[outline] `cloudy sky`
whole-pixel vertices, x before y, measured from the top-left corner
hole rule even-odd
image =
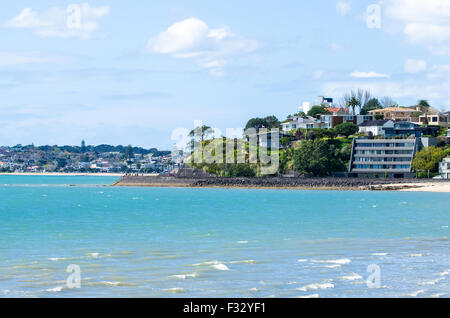
[[[357,88],[369,89],[376,96],[390,96],[401,105],[412,105],[419,99],[427,99],[439,110],[450,110],[450,0],[390,0],[376,1],[344,0],[299,1],[295,0],[161,1],[93,1],[76,3],[72,1],[16,0],[2,3],[0,14],[0,103],[1,145],[30,144],[79,144],[83,138],[90,144],[128,144],[169,149],[172,145],[171,132],[178,127],[192,128],[196,119],[220,129],[242,127],[250,117],[275,115],[282,119],[296,111],[303,101],[314,101],[319,94],[339,99],[346,91]]]

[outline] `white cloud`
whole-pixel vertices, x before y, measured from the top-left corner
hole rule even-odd
[[[97,8],[93,8],[87,3],[83,3],[77,7],[79,10],[79,19],[73,19],[74,14],[78,10],[72,11],[67,8],[53,7],[41,12],[34,11],[31,7],[24,8],[18,15],[7,21],[6,26],[13,28],[17,28],[30,29],[37,35],[41,37],[51,37],[68,38],[77,37],[83,39],[90,39],[92,36],[100,27],[98,20],[108,15],[112,9],[108,6],[102,6]],[[79,24],[74,24],[73,21],[79,21]]]
[[[361,72],[357,70],[356,70],[349,74],[350,77],[357,78],[362,78],[366,79],[373,78],[387,78],[391,77],[387,74],[383,74],[374,72],[373,71],[369,72]]]
[[[30,64],[35,64],[54,63],[63,62],[67,59],[61,57],[51,56],[47,56],[43,55],[39,52],[14,53],[6,52],[0,52],[0,66],[12,66]]]
[[[224,68],[228,62],[228,58],[235,55],[252,52],[258,47],[257,41],[245,39],[234,34],[225,26],[214,29],[209,28],[205,22],[197,18],[190,18],[173,24],[169,28],[149,40],[146,47],[146,51],[155,53],[168,54],[175,58],[182,59],[193,59],[201,67],[208,69],[212,75],[220,76],[224,74]]]
[[[385,0],[385,7],[386,16],[395,24],[399,25],[402,29],[404,34],[409,42],[413,44],[426,46],[432,53],[440,55],[450,55],[450,0]]]
[[[450,77],[450,64],[445,64],[441,65],[434,65],[429,72],[428,71],[427,77],[432,80],[438,80],[436,79],[443,80],[448,80]]]
[[[330,49],[335,52],[338,52],[343,50],[344,49],[343,46],[337,43],[331,43],[330,45]]]
[[[345,16],[351,11],[351,7],[349,3],[344,1],[340,1],[336,3],[336,10],[341,16]]]
[[[427,68],[427,62],[423,60],[420,60],[408,59],[405,61],[404,68],[405,72],[408,73],[413,74],[422,72],[426,70]]]

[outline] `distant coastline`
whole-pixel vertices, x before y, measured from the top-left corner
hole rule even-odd
[[[57,172],[53,173],[53,172],[46,173],[42,172],[34,173],[21,172],[19,173],[0,173],[0,176],[88,176],[109,177],[121,177],[125,174],[121,173],[63,173]]]

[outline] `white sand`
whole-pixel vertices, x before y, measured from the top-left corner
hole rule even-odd
[[[429,182],[425,183],[417,182],[416,183],[396,184],[391,184],[381,186],[383,187],[399,187],[398,191],[413,192],[441,192],[446,193],[450,192],[450,182]],[[402,189],[406,186],[411,188]]]

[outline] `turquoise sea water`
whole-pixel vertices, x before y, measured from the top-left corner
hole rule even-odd
[[[386,297],[450,297],[450,194],[444,193],[313,191],[217,189],[133,188],[114,188],[101,186],[115,182],[115,178],[99,177],[0,176],[0,297]],[[65,281],[70,274],[65,271],[71,263],[81,268],[81,289],[69,289]],[[380,288],[368,288],[366,281],[370,274],[366,269],[374,263],[380,270]]]

